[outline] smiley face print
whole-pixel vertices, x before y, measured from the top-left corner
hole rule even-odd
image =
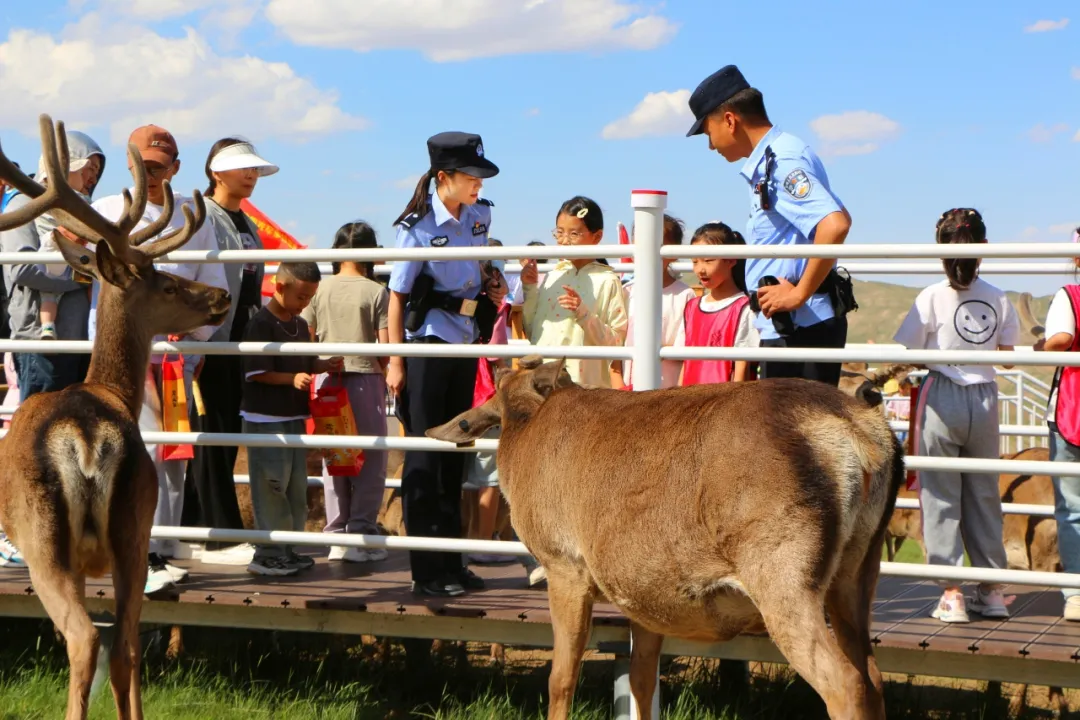
[[[994,337],[998,326],[998,314],[994,307],[988,303],[980,300],[969,300],[961,304],[957,309],[954,315],[954,329],[960,338],[974,345],[983,345]]]

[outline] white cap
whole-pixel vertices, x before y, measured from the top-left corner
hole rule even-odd
[[[279,168],[260,157],[252,144],[244,142],[225,147],[212,157],[210,163],[210,171],[217,172],[254,168],[258,169],[260,176],[267,176],[277,173]]]

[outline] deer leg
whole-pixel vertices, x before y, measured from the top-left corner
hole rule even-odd
[[[110,660],[110,677],[119,720],[142,720],[140,669],[141,650],[139,632],[139,622],[148,566],[141,558],[146,556],[142,553],[128,553],[126,557],[117,557],[113,571],[113,582],[116,601],[116,635]]]
[[[567,573],[561,569],[556,575],[549,568],[548,581],[549,606],[554,634],[554,648],[551,673],[549,679],[549,701],[548,720],[568,720],[579,672],[581,661],[590,632],[593,597],[589,581],[577,573]]]
[[[839,646],[852,665],[861,672],[865,691],[865,717],[885,718],[882,678],[873,655],[869,629],[872,598],[866,599],[860,588],[834,581],[827,596],[827,607],[832,628]]]
[[[798,585],[789,578],[790,585],[786,587],[779,583],[771,583],[758,591],[748,588],[764,619],[770,636],[789,663],[813,688],[824,700],[831,720],[875,720],[880,716],[868,712],[867,684],[863,674],[844,653],[829,631],[825,621],[823,601],[819,594],[809,590],[798,590]]]
[[[47,613],[65,639],[69,661],[70,673],[66,720],[85,720],[88,713],[89,697],[94,675],[99,644],[99,634],[85,609],[85,580],[42,559],[32,556],[40,554],[31,549],[26,558],[33,587]]]
[[[660,720],[653,717],[653,699],[657,683],[657,673],[663,639],[663,635],[649,631],[633,623],[631,627],[632,645],[630,663],[630,688],[638,709],[638,720]]]

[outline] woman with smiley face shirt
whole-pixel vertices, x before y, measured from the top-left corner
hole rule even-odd
[[[960,350],[1012,350],[1020,335],[1019,318],[1004,292],[978,277],[979,259],[943,259],[947,279],[922,290],[894,338],[909,349]],[[921,457],[999,458],[998,391],[994,366],[930,364],[914,410],[916,423],[913,446]],[[996,474],[947,471],[919,471],[919,479],[924,539],[928,563],[962,567],[965,548],[974,567],[1007,568],[1002,535],[1002,510]],[[1005,618],[1009,616],[1001,585],[980,584],[969,605],[957,583],[943,582],[944,593],[931,615],[947,624],[968,622],[968,608],[986,617]],[[936,238],[941,244],[986,243],[986,229],[980,213],[971,209],[950,209],[938,220]]]

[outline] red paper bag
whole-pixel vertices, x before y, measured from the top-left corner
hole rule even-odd
[[[310,402],[310,407],[313,424],[313,434],[321,434],[343,436],[352,436],[357,434],[356,424],[346,388],[341,381],[340,375],[335,373],[331,375],[315,393]],[[354,476],[359,474],[364,462],[364,452],[358,449],[324,449],[322,453],[326,462],[327,471],[330,476]]]
[[[184,381],[184,362],[182,356],[171,362],[166,355],[162,363],[162,424],[164,432],[174,432],[187,433],[191,431],[188,410],[188,401]],[[193,458],[193,445],[162,445],[163,460],[189,460]]]

